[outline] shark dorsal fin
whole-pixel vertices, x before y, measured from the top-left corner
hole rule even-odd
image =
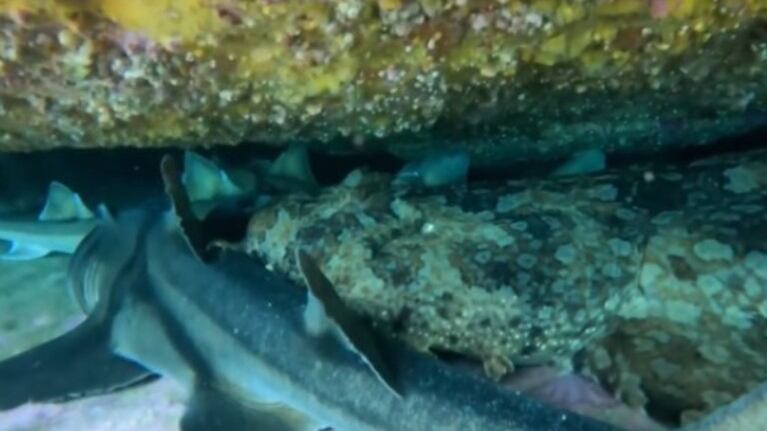
[[[306,148],[302,146],[293,146],[284,151],[269,167],[267,174],[267,181],[273,186],[282,191],[303,191],[311,194],[315,193],[319,188],[318,184],[312,172],[309,160],[309,156]]]
[[[155,377],[151,372],[136,363],[113,354],[110,348],[109,328],[92,314],[90,317],[73,330],[24,352],[0,362],[0,379],[3,389],[0,393],[0,410],[5,410],[28,403],[43,402],[60,402],[89,395],[112,392],[149,381]]]
[[[573,153],[570,158],[552,172],[551,176],[561,176],[580,175],[598,172],[602,171],[606,169],[606,154],[600,149],[589,149]]]
[[[399,171],[394,180],[394,184],[398,186],[403,185],[412,185],[429,188],[465,184],[467,180],[470,163],[470,155],[466,150],[460,149],[452,149],[443,151],[429,155],[421,159],[408,163]]]
[[[201,223],[194,214],[191,204],[190,197],[184,187],[180,171],[176,162],[175,158],[169,155],[165,155],[162,159],[161,164],[161,171],[165,192],[169,199],[172,205],[172,209],[178,223],[178,225],[185,239],[196,256],[205,262],[207,256],[207,242],[203,235]]]
[[[65,185],[56,181],[52,181],[49,186],[46,202],[42,210],[38,216],[38,220],[43,221],[63,221],[79,219],[90,219],[94,217],[93,212],[85,205],[80,196]]]
[[[99,219],[109,222],[114,222],[115,218],[110,209],[106,203],[101,203],[97,206],[96,211]]]
[[[318,336],[329,331],[340,338],[341,342],[361,357],[380,381],[398,396],[400,395],[391,369],[382,354],[377,336],[373,328],[356,313],[345,305],[331,283],[309,255],[305,252],[297,248],[295,257],[300,271],[308,288],[308,299],[305,314],[305,320],[306,330],[312,335]]]
[[[191,151],[186,151],[184,155],[184,170],[182,178],[182,182],[185,186],[191,201],[200,201],[229,196],[235,196],[243,194],[243,190],[236,184],[232,180],[229,175],[212,161],[198,154]]]

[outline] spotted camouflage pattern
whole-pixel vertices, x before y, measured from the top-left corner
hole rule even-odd
[[[252,217],[245,247],[275,268],[300,281],[292,251],[299,246],[315,257],[348,304],[418,348],[461,353],[482,360],[488,373],[498,377],[518,364],[555,364],[592,374],[634,406],[662,403],[667,411],[656,412],[672,421],[693,419],[767,379],[767,263],[767,151],[716,157],[684,167],[638,167],[588,176],[510,181],[432,189],[404,189],[390,186],[391,176],[355,170],[340,185],[324,189],[318,197],[285,196]]]

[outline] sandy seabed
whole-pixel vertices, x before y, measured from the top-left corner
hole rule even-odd
[[[154,382],[108,395],[92,397],[60,404],[28,404],[9,411],[0,412],[0,431],[107,431],[156,431],[177,430],[179,419],[183,411],[183,393],[180,387],[169,379],[162,379]],[[0,359],[11,356],[59,335],[73,328],[83,320],[84,316],[75,303],[67,287],[66,275],[69,258],[65,256],[51,256],[39,260],[20,262],[0,262]]]

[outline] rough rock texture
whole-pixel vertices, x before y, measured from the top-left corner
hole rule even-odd
[[[411,157],[434,145],[469,147],[476,163],[492,164],[517,159],[568,154],[582,148],[653,151],[662,146],[703,142],[764,124],[767,105],[767,3],[758,0],[340,0],[324,2],[220,0],[88,0],[0,1],[0,150],[44,149],[63,146],[90,147],[236,144],[245,140],[279,143],[304,139],[326,150],[347,151],[383,148]]]
[[[661,404],[665,409],[656,413],[672,421],[689,420],[730,400],[767,378],[767,343],[762,336],[767,325],[767,218],[767,152],[718,157],[683,168],[636,168],[592,176],[507,182],[425,191],[390,188],[386,176],[357,172],[315,198],[295,196],[283,198],[253,216],[246,247],[271,265],[299,280],[292,252],[298,246],[314,255],[343,298],[351,305],[418,348],[453,351],[482,359],[489,373],[500,375],[515,363],[574,365],[598,377],[634,406]]]

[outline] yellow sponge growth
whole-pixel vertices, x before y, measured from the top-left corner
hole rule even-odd
[[[443,124],[460,128],[467,122],[502,128],[504,136],[520,137],[530,152],[571,151],[563,143],[563,127],[587,137],[594,134],[576,123],[616,121],[605,129],[637,131],[632,145],[655,141],[660,117],[680,117],[685,112],[732,112],[767,104],[766,53],[758,32],[767,15],[767,2],[759,0],[487,0],[458,1],[420,0],[249,1],[245,0],[0,0],[0,79],[6,79],[0,99],[0,150],[73,146],[233,144],[247,139],[280,142],[298,139],[328,141],[347,138],[349,148],[372,137],[387,137]],[[708,58],[728,57],[726,70]],[[618,99],[593,102],[607,93]],[[618,124],[622,119],[634,118],[639,124]],[[505,140],[492,151],[519,141]],[[550,103],[535,103],[542,93]],[[550,100],[554,91],[563,103]]]
[[[139,32],[161,43],[167,43],[173,41],[189,42],[202,35],[218,32],[225,26],[225,21],[221,20],[217,15],[216,9],[210,7],[211,1],[200,0],[102,0],[98,6],[106,16],[126,29],[132,31]]]

